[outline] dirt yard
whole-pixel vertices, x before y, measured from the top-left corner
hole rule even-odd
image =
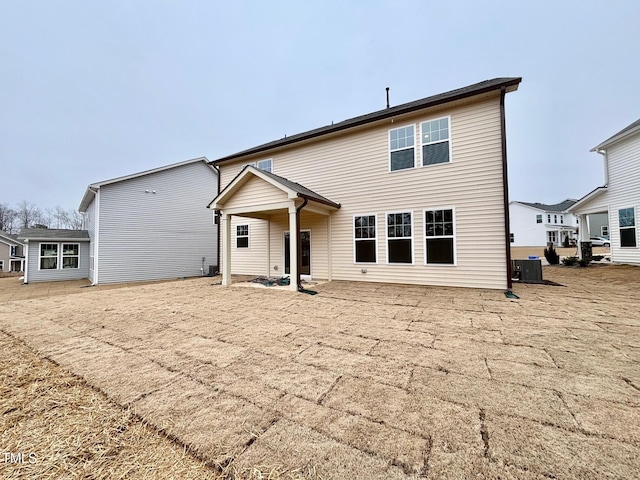
[[[501,291],[332,282],[318,286],[315,297],[281,290],[214,286],[211,278],[101,290],[84,289],[82,295],[57,295],[0,303],[1,386],[0,448],[5,452],[33,452],[38,462],[0,465],[0,476],[23,478],[93,477],[126,476],[152,478],[240,478],[433,479],[494,478],[516,479],[637,478],[640,461],[640,267],[598,266],[587,268],[544,267],[544,277],[565,286],[516,285],[517,300],[508,300]]]

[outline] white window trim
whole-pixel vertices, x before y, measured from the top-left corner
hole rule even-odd
[[[605,237],[609,236],[609,229],[607,225],[602,225],[601,228],[601,236]],[[606,228],[606,232],[605,234],[605,230]]]
[[[0,259],[0,272],[4,272],[4,260]]]
[[[250,249],[251,244],[250,237],[250,228],[249,224],[241,223],[243,224],[237,224],[235,229],[236,233],[235,238],[236,236],[235,249],[240,250],[245,250]],[[237,243],[237,239],[240,238],[244,238],[246,237],[247,239],[247,247],[238,247]],[[247,235],[239,235],[237,234],[238,228],[243,226],[247,226]]]
[[[416,125],[414,122],[413,124],[409,124],[397,126],[388,130],[387,146],[388,154],[388,171],[391,173],[407,171],[411,170],[413,168],[415,169],[417,164],[416,139]],[[413,167],[402,169],[396,170],[391,170],[391,153],[398,151],[407,150],[409,147],[398,149],[391,149],[391,132],[395,130],[401,129],[407,127],[412,127],[413,131],[414,141],[413,147],[414,151],[414,163]]]
[[[38,270],[43,271],[60,270],[60,244],[56,242],[38,242]],[[55,269],[42,269],[42,264],[41,260],[44,258],[55,258],[52,256],[42,256],[42,245],[57,245],[56,257],[55,257],[57,261]]]
[[[378,252],[378,239],[379,235],[378,226],[379,222],[378,220],[377,213],[363,213],[359,214],[353,215],[352,222],[353,248],[353,263],[356,265],[374,265],[379,263],[378,260],[379,257]],[[356,262],[356,242],[360,240],[372,240],[370,239],[356,239],[355,234],[355,217],[375,216],[375,242],[376,262]]]
[[[264,171],[266,171],[272,173],[273,171],[273,160],[272,158],[268,158],[268,159],[259,160],[256,162],[255,163],[255,167]],[[266,163],[264,162],[269,162],[269,170],[262,168],[260,166],[261,163]]]
[[[385,228],[386,264],[389,265],[399,266],[408,265],[415,265],[415,215],[413,210],[408,209],[406,210],[390,211],[384,213],[385,217]],[[393,214],[403,214],[406,213],[411,213],[411,237],[388,237],[388,215]],[[411,238],[411,263],[403,263],[389,262],[389,251],[388,242],[390,238],[393,239],[404,239]]]
[[[425,266],[436,267],[454,267],[458,265],[457,260],[457,233],[456,212],[456,208],[451,206],[444,206],[442,207],[432,207],[423,209],[423,214],[422,221],[423,225],[424,251],[424,262]],[[443,264],[427,263],[427,247],[426,224],[426,211],[435,211],[436,210],[452,210],[453,220],[453,258],[454,260],[452,264]],[[431,239],[436,238],[451,238],[451,236],[444,235],[442,236],[437,236],[427,237]]]
[[[80,269],[80,250],[81,252],[80,244],[76,242],[61,242],[59,252],[60,250],[60,255],[59,270],[76,270]],[[63,264],[63,260],[65,257],[70,258],[76,258],[77,256],[78,262],[78,267],[72,268],[64,268]],[[78,249],[78,255],[64,255],[64,245],[77,245]]]
[[[453,163],[452,146],[451,115],[444,116],[422,120],[418,123],[418,128],[420,131],[420,146],[419,161],[418,165],[420,168],[431,167],[436,167],[440,165],[447,165]],[[441,140],[433,142],[423,142],[422,123],[448,118],[448,125],[449,135],[448,139],[449,157],[449,162],[428,165],[424,165],[422,156],[423,146],[431,144],[442,143],[443,141]]]

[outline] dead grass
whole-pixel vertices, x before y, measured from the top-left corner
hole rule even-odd
[[[640,469],[640,437],[636,432],[640,419],[640,267],[595,266],[584,269],[544,267],[544,277],[567,286],[515,285],[519,300],[508,300],[500,291],[334,282],[318,286],[316,297],[268,289],[219,287],[210,279],[136,286],[0,304],[0,329],[26,342],[38,355],[7,335],[2,337],[2,374],[11,392],[2,395],[2,449],[28,448],[49,459],[48,465],[0,466],[12,475],[27,478],[66,476],[180,478],[326,479],[453,478],[516,479],[633,478]],[[117,462],[131,456],[131,472]],[[48,373],[29,370],[42,363]],[[61,366],[38,359],[46,356]]]

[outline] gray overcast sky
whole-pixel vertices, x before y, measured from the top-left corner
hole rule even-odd
[[[554,203],[569,197],[579,198],[603,182],[601,156],[588,150],[640,117],[640,3],[636,1],[399,1],[236,1],[28,1],[0,0],[0,201],[13,205],[24,199],[41,207],[77,208],[87,184],[204,155],[212,160],[258,144],[384,108],[386,87],[390,85],[392,106],[495,77],[523,76],[519,91],[506,96],[510,199]]]

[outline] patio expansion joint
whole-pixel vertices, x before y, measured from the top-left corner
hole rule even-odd
[[[640,387],[636,386],[633,382],[633,381],[625,377],[621,377],[622,380],[631,387],[637,391],[640,391]]]

